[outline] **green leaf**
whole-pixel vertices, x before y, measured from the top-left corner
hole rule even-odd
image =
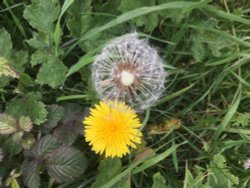
[[[45,159],[57,148],[61,145],[57,139],[51,135],[46,135],[36,142],[34,146],[32,148],[32,152],[35,154],[36,158],[41,159]]]
[[[205,5],[210,1],[208,0],[204,0],[206,1],[193,2],[189,2],[183,1],[166,3],[159,5],[148,7],[147,8],[143,7],[132,10],[123,14],[108,22],[101,26],[97,27],[94,28],[85,33],[81,36],[80,42],[85,41],[83,40],[89,39],[104,31],[129,20],[140,16],[159,11],[166,9],[176,9],[181,8],[184,10],[190,10],[194,8],[202,7]]]
[[[170,187],[166,185],[166,181],[164,177],[160,174],[160,172],[156,173],[153,175],[153,183],[152,188],[167,188]]]
[[[116,175],[120,173],[122,169],[121,162],[122,161],[118,158],[108,158],[101,161],[99,166],[98,168],[98,172],[99,172],[96,178],[96,181],[92,184],[91,188],[98,188],[100,187],[116,176]],[[116,185],[112,186],[113,188],[117,187],[117,183]]]
[[[21,142],[21,146],[22,144],[23,149],[28,150],[30,150],[32,146],[33,146],[36,141],[36,140],[33,135],[32,133],[26,133],[22,139]]]
[[[171,146],[169,149],[151,158],[147,160],[142,164],[138,167],[137,167],[133,170],[133,174],[134,172],[135,174],[139,172],[143,171],[158,163],[173,153],[180,145],[185,144],[185,142],[181,143],[183,144],[175,145]]]
[[[195,60],[195,61],[200,62],[201,62],[207,57],[207,53],[208,54],[204,45],[200,39],[198,35],[197,37],[196,35],[192,37],[193,41],[191,49],[193,56]]]
[[[7,151],[9,152],[7,153],[9,153],[11,157],[18,154],[22,151],[23,147],[22,149],[21,141],[23,134],[22,132],[18,132],[14,133],[11,137],[7,138],[3,144],[3,149]]]
[[[19,127],[22,131],[29,132],[30,132],[33,126],[32,127],[32,122],[30,118],[25,116],[21,116],[21,118],[19,120]]]
[[[14,53],[12,55],[12,61],[10,61],[10,64],[19,74],[24,72],[25,68],[25,64],[27,64],[29,60],[29,55],[27,51],[21,50],[19,51],[14,51]]]
[[[68,12],[67,19],[67,26],[74,36],[79,37],[80,37],[82,33],[83,33],[89,29],[91,25],[92,18],[91,11],[91,4],[92,0],[83,0],[85,1],[79,0],[75,0],[73,4],[71,6]]]
[[[42,102],[35,99],[29,96],[19,99],[14,99],[7,104],[6,114],[7,113],[12,115],[16,118],[21,118],[21,116],[29,116],[32,121],[33,122],[38,125],[46,121],[47,111],[44,104]]]
[[[55,181],[60,183],[65,182],[72,180],[77,177],[79,177],[85,172],[87,165],[87,161],[83,153],[80,151],[72,147],[66,146],[61,146],[52,152],[50,156],[47,160],[46,162],[46,166],[48,171],[48,173]]]
[[[53,134],[58,140],[67,145],[72,145],[76,139],[78,135],[82,135],[83,133],[83,126],[82,121],[84,118],[84,117],[86,114],[81,106],[77,104],[72,103],[68,103],[64,105],[65,111],[64,117],[63,118],[60,122],[60,126],[55,129],[53,133]]]
[[[55,88],[63,84],[66,79],[66,73],[68,69],[67,68],[60,60],[55,58],[51,58],[48,62],[44,63],[38,72],[36,81],[40,84],[42,85],[47,84],[53,88]]]
[[[233,126],[240,126],[245,127],[249,125],[250,119],[250,113],[239,113],[235,115],[232,120],[233,122]]]
[[[124,13],[128,12],[128,11],[147,6],[152,6],[156,4],[155,0],[146,0],[148,1],[142,0],[136,0],[138,1],[130,0],[121,0],[121,3],[119,9]],[[158,15],[155,13],[153,13],[148,15],[139,17],[134,20],[137,27],[144,26],[146,31],[150,31],[152,30],[158,25],[159,19]]]
[[[41,64],[46,62],[47,60],[48,62],[49,57],[47,56],[49,56],[47,51],[45,50],[38,50],[34,52],[31,56],[31,65],[34,66],[38,64]]]
[[[14,133],[17,129],[16,120],[11,116],[7,114],[0,114],[0,134],[9,134]]]
[[[61,42],[62,30],[60,25],[61,19],[62,17],[74,1],[75,0],[65,0],[61,9],[61,11],[56,24],[55,30],[53,34],[55,46],[56,48],[56,52],[58,49],[59,45]]]
[[[40,186],[40,179],[39,170],[40,168],[39,161],[36,160],[30,161],[25,160],[22,166],[22,176],[24,180],[25,185],[29,188],[39,188]]]
[[[28,21],[30,25],[36,29],[45,33],[50,33],[52,34],[54,30],[54,23],[57,19],[59,15],[60,9],[58,0],[33,0],[31,5],[26,6],[25,10],[24,11],[24,18]]]
[[[241,86],[239,86],[237,91],[236,92],[234,98],[235,96],[235,101],[233,101],[229,108],[220,125],[216,131],[215,134],[215,139],[218,139],[220,135],[227,127],[227,126],[230,122],[237,110],[240,104],[242,97],[242,90]]]
[[[28,40],[28,44],[34,48],[38,49],[39,50],[43,50],[44,54],[47,54],[45,49],[49,49],[52,45],[51,39],[50,35],[44,34],[46,33],[40,33],[42,32],[37,33],[33,32],[33,38]]]
[[[210,188],[209,186],[202,184],[202,182],[205,176],[203,173],[199,173],[195,179],[191,173],[188,168],[188,164],[186,164],[185,178],[184,181],[184,188]]]
[[[213,159],[213,160],[210,164],[208,169],[210,173],[210,177],[209,175],[208,178],[207,184],[212,187],[221,188],[226,188],[224,187],[231,188],[232,188],[239,184],[239,178],[232,174],[230,172],[228,168],[225,163],[226,161],[225,157],[221,154],[216,154]]]
[[[63,107],[55,104],[53,105],[51,105],[47,106],[48,116],[47,115],[47,120],[44,124],[43,127],[50,129],[51,129],[57,126],[59,121],[63,118],[64,114],[65,111]]]
[[[11,53],[12,45],[11,37],[10,36],[8,32],[4,29],[0,29],[0,56],[7,58],[9,58]]]

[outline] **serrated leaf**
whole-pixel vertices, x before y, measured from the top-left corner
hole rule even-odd
[[[9,134],[14,133],[17,129],[16,120],[11,116],[7,114],[0,114],[0,134]]]
[[[8,32],[4,29],[0,29],[0,56],[7,58],[9,58],[11,53],[12,45],[11,37],[10,36]]]
[[[40,84],[42,85],[47,84],[53,88],[55,88],[63,84],[66,79],[66,73],[68,69],[67,68],[59,59],[53,58],[47,62],[43,64],[38,73],[36,81]]]
[[[14,53],[12,53],[12,56],[10,64],[15,70],[16,71],[20,74],[20,73],[24,72],[25,68],[24,66],[27,62],[28,64],[29,56],[29,55],[27,51],[21,50],[19,51],[14,51]]]
[[[99,166],[98,169],[98,174],[96,178],[96,181],[92,184],[91,188],[98,188],[105,184],[106,183],[114,177],[121,172],[122,168],[121,164],[121,160],[118,158],[108,158],[101,161]],[[115,185],[111,187],[114,188],[117,186]]]
[[[192,53],[193,56],[196,62],[201,62],[207,57],[207,53],[206,49],[204,45],[199,37],[195,35],[194,37],[193,35],[193,41],[191,49]]]
[[[47,160],[46,162],[46,166],[48,171],[48,174],[56,181],[60,183],[69,181],[77,177],[79,177],[85,172],[87,165],[87,161],[83,153],[80,151],[72,147],[66,146],[62,146],[53,151],[53,152]]]
[[[51,129],[57,126],[59,121],[63,118],[64,114],[65,111],[63,107],[55,104],[53,105],[51,105],[47,106],[48,115],[47,120],[44,124],[43,127],[50,129]]]
[[[31,65],[34,66],[38,64],[41,64],[47,61],[48,61],[48,52],[47,52],[44,50],[38,50],[34,52],[31,57]]]
[[[11,155],[9,156],[13,156],[16,155],[22,151],[21,139],[23,135],[23,133],[21,132],[18,132],[14,133],[11,137],[7,138],[3,144],[4,151],[5,150]]]
[[[232,120],[233,122],[233,126],[240,126],[245,127],[249,125],[250,119],[250,113],[239,113],[235,115]]]
[[[207,169],[209,170],[211,174],[208,178],[207,184],[212,187],[218,187],[225,188],[223,187],[232,188],[239,184],[239,178],[232,174],[230,172],[228,168],[225,163],[226,161],[225,157],[224,156],[220,154],[216,154],[213,159],[213,160],[210,164],[209,168]]]
[[[68,103],[64,105],[65,109],[65,113],[63,118],[60,122],[60,126],[55,129],[53,133],[54,136],[63,143],[67,145],[69,145],[73,144],[78,135],[82,135],[83,134],[83,130],[82,119],[83,121],[84,117],[86,114],[83,110],[83,109],[80,105],[71,103]]]
[[[52,46],[51,42],[50,35],[46,35],[45,33],[37,33],[33,32],[33,38],[28,40],[28,44],[34,48],[39,49],[37,50],[42,50],[50,48],[51,44]]]
[[[36,141],[36,140],[32,134],[31,133],[29,134],[25,134],[21,141],[21,143],[22,147],[26,150],[30,150],[33,145]]]
[[[33,126],[32,127],[32,122],[30,118],[25,116],[21,116],[21,118],[19,120],[19,127],[22,131],[29,132],[30,132]]]
[[[162,176],[160,172],[156,173],[153,175],[153,183],[152,188],[168,188],[170,187],[166,185],[166,181],[164,177]]]
[[[189,187],[196,188],[210,188],[209,186],[202,184],[202,182],[205,177],[206,176],[202,173],[198,171],[198,173],[197,177],[194,178],[190,171],[189,172],[188,165],[186,164],[185,176],[184,183],[184,187],[182,188],[191,188]]]
[[[39,161],[34,160],[32,161],[26,161],[28,160],[24,161],[22,168],[22,174],[24,181],[25,185],[30,188],[39,188],[40,186],[40,178],[39,171],[40,167],[39,165]]]
[[[6,111],[7,113],[12,115],[16,118],[21,118],[21,116],[29,116],[32,121],[33,122],[38,125],[46,121],[47,111],[44,104],[42,102],[35,99],[31,96],[30,96],[19,99],[14,99],[10,102],[7,105]]]
[[[13,77],[14,78],[18,78],[19,76],[16,71],[12,68],[10,64],[5,58],[1,57],[0,58],[0,77],[5,76]]]
[[[45,33],[52,33],[54,30],[54,23],[57,19],[59,15],[60,9],[58,0],[33,0],[31,5],[29,5],[25,8],[23,17],[28,21],[30,25],[36,29]]]
[[[91,25],[92,18],[91,13],[91,4],[92,0],[84,0],[86,1],[79,0],[75,0],[73,4],[71,6],[68,12],[67,22],[67,26],[74,36],[78,37],[82,36],[80,35],[85,32]]]
[[[36,142],[34,146],[32,148],[32,153],[35,154],[36,158],[42,159],[46,159],[53,151],[61,145],[56,138],[51,135],[46,135]]]

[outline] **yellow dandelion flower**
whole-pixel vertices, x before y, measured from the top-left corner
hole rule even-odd
[[[121,157],[129,153],[129,147],[136,148],[136,142],[137,144],[141,143],[141,139],[142,133],[138,130],[141,125],[138,117],[134,110],[133,110],[123,102],[113,101],[109,101],[105,102],[101,102],[94,107],[90,109],[90,116],[86,117],[83,122],[86,126],[85,127],[85,140],[91,145],[92,149],[96,153],[102,154],[104,153],[106,157]]]

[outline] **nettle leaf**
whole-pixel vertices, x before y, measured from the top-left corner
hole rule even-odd
[[[38,50],[34,52],[31,57],[31,65],[34,66],[38,64],[41,64],[47,62],[49,58],[48,56],[49,56],[48,52],[47,52],[44,50]]]
[[[74,36],[79,37],[86,31],[90,28],[92,20],[91,9],[91,4],[92,0],[84,0],[86,1],[79,0],[75,0],[73,4],[71,6],[68,12],[67,22],[67,26]]]
[[[30,150],[33,145],[36,141],[36,140],[33,135],[34,134],[29,133],[29,134],[26,133],[22,139],[21,142],[22,147],[26,150]]]
[[[47,117],[47,121],[44,123],[43,127],[48,128],[46,129],[51,129],[57,126],[59,121],[63,118],[65,111],[63,107],[55,104],[53,105],[51,105],[47,106],[48,115]]]
[[[30,188],[39,188],[40,186],[40,179],[39,170],[40,168],[39,161],[36,160],[30,161],[25,160],[22,166],[22,174],[24,181],[25,185]]]
[[[207,184],[212,187],[223,187],[232,188],[239,184],[239,178],[232,174],[230,172],[227,166],[226,165],[226,161],[225,157],[221,154],[216,154],[213,159],[213,160],[210,164],[208,170],[210,171],[211,175],[208,176],[208,179]]]
[[[92,184],[91,188],[98,188],[103,186],[101,185],[103,185],[113,178],[118,174],[120,173],[122,169],[121,160],[118,158],[108,158],[103,160],[102,160],[98,168],[98,172],[99,172],[96,178],[96,181]],[[112,186],[113,188],[117,187],[117,184],[119,184],[119,181],[116,185]]]
[[[202,184],[203,179],[206,177],[205,174],[204,174],[197,169],[198,171],[198,173],[196,177],[194,178],[191,172],[189,171],[188,166],[186,163],[185,179],[184,182],[184,188],[190,188],[188,187],[197,188],[210,188],[209,186]]]
[[[51,36],[44,33],[38,32],[40,33],[33,32],[33,38],[28,40],[29,41],[27,41],[30,46],[39,50],[43,50],[43,54],[44,53],[46,54],[44,50],[45,49],[47,49],[51,47],[52,45]]]
[[[26,7],[24,11],[24,18],[28,21],[31,26],[40,31],[47,33],[52,33],[54,30],[54,23],[57,19],[59,15],[60,9],[59,3],[58,0],[33,0],[31,5],[27,6]]]
[[[21,118],[19,120],[19,127],[22,131],[29,132],[30,132],[33,126],[32,127],[32,122],[30,118],[25,116],[21,116]]]
[[[29,116],[32,121],[33,122],[38,125],[46,121],[47,111],[44,104],[40,101],[37,100],[30,96],[26,97],[24,97],[20,99],[13,99],[12,101],[7,104],[6,113],[13,115],[16,118],[21,118],[21,116]]]
[[[7,58],[9,58],[11,53],[12,45],[11,37],[10,36],[8,32],[4,29],[0,29],[0,56]]]
[[[23,73],[25,69],[24,65],[28,63],[29,57],[29,55],[27,51],[21,50],[19,51],[15,51],[12,53],[12,57],[10,63],[10,64],[15,70],[16,71],[19,73]]]
[[[66,74],[68,70],[67,68],[59,59],[55,58],[51,58],[47,61],[49,62],[44,63],[38,72],[36,81],[40,84],[42,85],[47,84],[53,88],[55,88],[58,86],[62,85],[66,79]]]
[[[166,185],[166,181],[164,177],[160,174],[160,172],[156,173],[153,175],[153,183],[152,188],[167,188],[170,187]]]
[[[14,133],[17,129],[16,121],[15,118],[14,119],[11,115],[5,114],[0,114],[0,134],[9,134]]]
[[[147,14],[149,15],[139,17],[134,20],[137,27],[145,26],[145,31],[150,31],[154,29],[158,24],[159,20],[158,14],[156,13],[150,13],[152,14]],[[147,0],[149,1],[139,0],[135,1],[131,0],[121,0],[121,3],[119,9],[124,13],[134,9],[146,6],[153,6],[156,4],[155,0]]]
[[[69,181],[77,177],[79,177],[85,172],[87,165],[87,161],[83,153],[80,151],[72,147],[66,146],[61,146],[52,152],[49,158],[47,159],[46,164],[48,172],[48,173],[55,181],[60,183]]]
[[[207,53],[208,54],[203,42],[202,41],[198,35],[194,35],[192,38],[193,44],[192,42],[192,46],[191,48],[192,54],[196,62],[201,62],[207,57]]]
[[[0,58],[0,77],[5,76],[13,77],[14,78],[18,78],[19,76],[16,71],[12,68],[10,64],[5,58],[1,57]]]
[[[83,127],[82,120],[83,120],[86,113],[84,113],[83,109],[80,105],[71,103],[66,103],[68,104],[64,105],[65,109],[65,113],[63,118],[60,122],[60,126],[55,129],[53,133],[54,136],[63,143],[67,145],[72,145],[76,139],[78,135],[82,135],[83,133]]]
[[[22,150],[23,148],[21,144],[21,141],[23,134],[22,132],[17,132],[15,133],[11,136],[12,137],[7,138],[3,144],[3,149],[7,151],[10,155],[11,156],[13,156],[19,154]]]
[[[35,144],[32,148],[32,153],[35,154],[36,158],[42,159],[46,159],[51,153],[52,152],[61,145],[57,139],[51,135],[46,135],[36,142]]]
[[[236,126],[240,126],[245,127],[249,125],[250,121],[250,113],[239,113],[235,115],[232,120],[233,122],[233,124],[231,125]]]

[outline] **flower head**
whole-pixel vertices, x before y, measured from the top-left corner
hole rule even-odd
[[[165,79],[167,74],[164,69],[163,60],[158,55],[156,49],[150,47],[146,40],[140,40],[135,32],[134,34],[129,34],[116,38],[106,45],[96,59],[92,66],[92,76],[94,85],[99,95],[102,100],[116,100],[126,102],[130,105],[139,110],[143,110],[153,104],[160,96],[164,88]]]
[[[250,158],[248,159],[244,162],[244,167],[245,169],[249,169],[250,167]]]
[[[97,105],[95,105],[95,108],[90,109],[90,116],[86,117],[83,122],[86,126],[85,127],[85,138],[88,143],[92,146],[92,150],[100,154],[105,154],[105,157],[121,157],[129,153],[129,147],[136,148],[136,143],[141,143],[141,133],[138,129],[141,125],[137,116],[135,112],[129,107],[125,103],[116,101],[109,101],[105,102],[101,102]]]

